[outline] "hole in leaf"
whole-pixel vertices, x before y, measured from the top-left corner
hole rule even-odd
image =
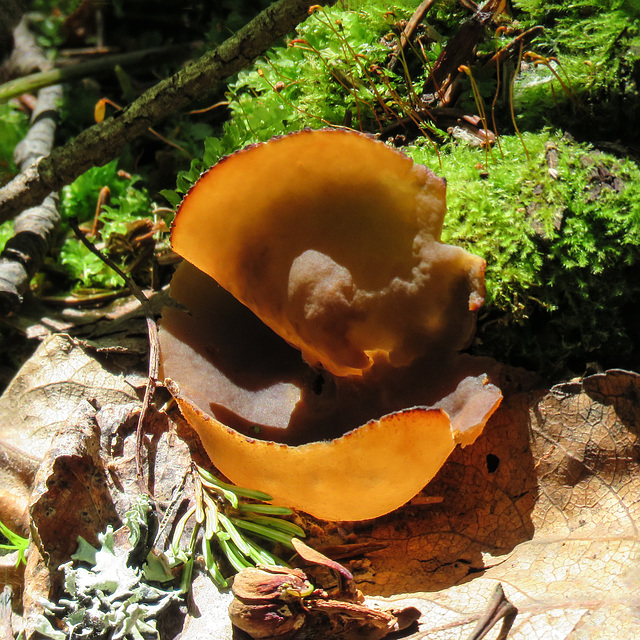
[[[493,473],[497,470],[500,463],[500,459],[496,455],[492,454],[487,454],[486,459],[487,469],[489,473]]]

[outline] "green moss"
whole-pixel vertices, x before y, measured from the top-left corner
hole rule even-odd
[[[405,152],[447,178],[449,211],[443,239],[463,246],[487,259],[487,301],[480,315],[474,351],[554,377],[583,372],[588,363],[636,368],[640,353],[640,336],[637,320],[640,315],[640,172],[633,162],[602,153],[553,132],[559,125],[600,138],[640,116],[640,100],[632,100],[636,94],[638,23],[631,20],[634,4],[618,2],[611,8],[602,2],[544,3],[537,0],[519,0],[516,15],[523,28],[543,23],[546,32],[529,47],[541,55],[557,55],[561,63],[551,62],[566,88],[547,66],[528,64],[517,78],[515,94],[516,119],[524,134],[525,149],[518,136],[500,135],[499,144],[491,152],[449,143],[437,152],[427,140],[404,148]],[[352,127],[374,133],[394,119],[383,110],[387,107],[402,117],[422,85],[426,71],[410,59],[408,84],[402,68],[384,78],[371,76],[372,65],[384,65],[390,50],[383,40],[395,21],[410,17],[418,2],[399,2],[393,6],[374,0],[348,10],[340,5],[317,14],[300,26],[292,43],[273,49],[229,86],[230,116],[219,136],[207,138],[203,158],[194,161],[189,171],[180,174],[176,192],[164,192],[174,205],[205,168],[243,146],[306,127],[317,128],[350,120]],[[437,4],[427,18],[441,38],[427,47],[424,54],[432,61],[468,14],[450,0]],[[473,72],[488,108],[496,88],[495,78]],[[513,131],[507,102],[498,115],[498,132]],[[557,179],[550,174],[547,158],[548,150],[557,155]],[[509,36],[483,43],[486,52],[508,43]],[[469,86],[465,102],[472,113],[476,110]]]
[[[569,3],[559,1],[543,2],[539,0],[516,0],[515,5],[522,12],[516,15],[524,26],[543,25],[546,33],[536,39],[532,49],[540,54],[557,57],[559,61],[552,64],[574,95],[569,97],[547,67],[529,65],[516,84],[515,103],[519,126],[535,128],[545,123],[553,123],[570,128],[574,134],[589,138],[596,127],[601,139],[621,136],[628,141],[639,139],[635,124],[640,116],[640,103],[638,96],[640,77],[640,12],[637,2],[632,0],[609,2],[602,0],[579,0]]]
[[[197,178],[203,169],[216,163],[220,158],[245,146],[306,127],[317,128],[348,123],[356,129],[375,132],[380,130],[379,112],[384,110],[377,97],[392,101],[387,90],[376,81],[371,66],[384,63],[391,50],[381,39],[389,32],[394,21],[410,17],[420,1],[410,0],[403,3],[390,4],[377,0],[365,2],[348,3],[355,8],[345,9],[340,5],[321,9],[299,26],[294,36],[282,46],[274,47],[252,67],[238,74],[237,79],[228,85],[230,119],[226,122],[220,135],[205,139],[203,158],[193,161],[190,170],[179,174],[177,182],[177,194],[184,193]],[[165,190],[164,194],[173,205],[180,199],[176,193]],[[393,76],[389,84],[393,89],[402,84],[402,78]]]
[[[148,193],[136,184],[141,178],[118,172],[118,161],[113,161],[102,167],[95,167],[86,172],[61,191],[60,208],[64,222],[72,217],[81,222],[93,220],[100,191],[105,185],[110,191],[109,204],[104,206],[99,217],[101,247],[109,249],[111,239],[126,234],[130,225],[143,218],[149,218],[151,214],[151,203]],[[92,253],[72,235],[68,235],[60,248],[59,261],[65,268],[71,279],[76,281],[84,287],[105,288],[120,288],[124,284],[121,278]],[[121,267],[127,270],[127,260],[132,261],[136,256],[114,255]]]
[[[440,151],[441,168],[431,146],[413,146],[404,150],[417,161],[428,165],[448,179],[448,212],[443,238],[486,258],[487,301],[480,317],[475,351],[555,377],[571,372],[582,373],[589,361],[605,366],[636,366],[640,345],[637,319],[640,313],[640,171],[634,162],[619,159],[551,133],[523,136],[531,161],[524,160],[522,144],[516,136],[505,136],[500,140],[504,156],[495,147],[489,160],[483,150],[451,145]],[[547,148],[557,155],[558,180],[549,173]]]

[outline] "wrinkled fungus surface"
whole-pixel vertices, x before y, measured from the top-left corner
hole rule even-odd
[[[456,445],[473,443],[502,397],[483,373],[485,362],[458,354],[474,334],[475,314],[484,297],[484,260],[439,241],[445,207],[445,183],[428,170],[367,136],[345,131],[305,131],[249,148],[227,158],[204,174],[181,204],[172,229],[173,248],[186,259],[172,279],[172,296],[184,307],[164,310],[160,333],[162,372],[186,419],[196,429],[215,466],[232,481],[268,492],[279,502],[329,520],[369,519],[389,512],[413,497],[435,474]]]
[[[444,342],[455,350],[465,347],[472,335],[476,311],[484,299],[484,261],[460,248],[439,243],[445,211],[445,181],[403,155],[366,136],[347,131],[304,131],[240,151],[217,164],[200,178],[180,206],[172,228],[172,245],[176,252],[210,276],[259,316],[269,327],[301,351],[309,365],[320,365],[335,375],[360,374],[369,367],[377,353],[387,354],[393,364],[402,367]]]

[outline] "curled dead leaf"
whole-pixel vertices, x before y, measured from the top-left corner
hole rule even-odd
[[[99,456],[100,433],[95,419],[96,409],[83,400],[54,438],[54,444],[46,455],[36,477],[30,507],[32,530],[41,550],[54,568],[67,561],[76,549],[79,534],[92,544],[97,544],[97,534],[105,530],[107,525],[119,523],[119,517],[113,505],[107,484],[104,460]]]
[[[233,589],[234,599],[229,608],[229,613],[232,623],[256,640],[275,640],[279,638],[294,640],[321,637],[343,640],[362,638],[376,640],[410,626],[420,616],[419,611],[411,606],[397,611],[370,608],[364,604],[362,595],[355,587],[350,572],[343,567],[297,540],[294,544],[297,550],[308,562],[330,568],[343,578],[344,582],[340,590],[329,595],[325,588],[329,586],[317,581],[315,588],[301,570],[281,567],[261,567],[244,569],[234,578]]]

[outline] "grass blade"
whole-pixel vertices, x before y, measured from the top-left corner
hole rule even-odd
[[[254,522],[237,518],[231,518],[232,522],[237,526],[253,533],[261,537],[278,542],[287,546],[288,547],[293,548],[291,541],[292,536],[285,533]]]

